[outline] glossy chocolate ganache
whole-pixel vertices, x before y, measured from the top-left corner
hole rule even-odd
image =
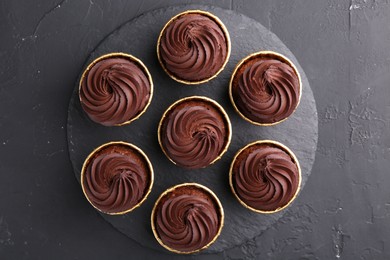
[[[190,252],[200,249],[210,243],[217,235],[221,224],[221,220],[220,210],[211,195],[196,187],[192,186],[182,186],[175,189],[162,197],[156,207],[154,214],[154,224],[157,235],[164,245],[171,249],[183,252]]]
[[[279,147],[272,144],[254,144],[243,150],[236,158],[233,164],[232,175],[232,185],[238,197],[247,205],[257,210],[266,211],[273,211],[286,205],[293,199],[299,187],[300,179],[299,168],[290,155]]]
[[[125,57],[114,56],[102,59],[94,64],[86,73],[80,85],[80,98],[82,107],[91,120],[106,126],[120,125],[134,118],[143,111],[148,104],[151,97],[151,89],[152,87],[147,75],[141,67],[129,58]]]
[[[174,19],[164,30],[160,38],[160,44],[158,47],[160,61],[168,73],[181,80],[190,81],[201,81],[209,78],[216,74],[224,65],[228,57],[229,47],[226,35],[219,24],[213,18],[201,13],[185,13]]]
[[[254,57],[243,63],[234,76],[232,88],[232,95],[235,104],[240,112],[247,118],[255,122],[262,123],[274,123],[282,120],[288,117],[293,113],[299,102],[300,94],[300,84],[298,76],[292,67],[288,64],[271,56]]]
[[[181,101],[169,109],[166,113],[161,123],[160,128],[159,135],[161,146],[168,157],[179,166],[187,168],[200,168],[205,167],[216,160],[224,151],[229,143],[230,137],[230,124],[219,109],[211,102],[201,98],[189,98]]]
[[[117,213],[127,211],[135,206],[143,199],[147,192],[151,181],[150,170],[146,161],[138,152],[125,145],[113,144],[105,147],[95,152],[88,162],[84,170],[82,181],[84,191],[91,204],[103,212],[108,213]]]

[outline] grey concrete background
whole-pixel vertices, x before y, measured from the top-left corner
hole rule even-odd
[[[237,247],[216,255],[174,256],[146,249],[115,230],[88,205],[73,174],[67,151],[66,129],[67,109],[74,84],[86,58],[104,37],[121,24],[146,11],[170,5],[189,3],[193,1],[77,1],[73,0],[53,1],[14,1],[2,0],[0,4],[0,259],[126,259],[143,258],[178,259],[184,258],[209,259],[389,259],[390,220],[390,161],[390,3],[386,0],[335,0],[257,1],[253,0],[211,1],[197,1],[203,4],[212,4],[241,12],[259,21],[277,35],[291,50],[305,71],[316,99],[319,116],[319,144],[313,171],[294,210],[290,210],[273,226],[260,236]]]

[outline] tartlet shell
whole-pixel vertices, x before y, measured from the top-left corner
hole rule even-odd
[[[208,165],[204,167],[203,168],[207,167],[213,164],[221,158],[226,152],[231,142],[232,134],[232,128],[230,120],[228,115],[224,109],[219,103],[212,99],[204,96],[191,96],[189,97],[185,97],[180,99],[176,101],[167,108],[164,113],[160,120],[158,127],[158,142],[163,152],[166,156],[173,164],[177,165],[177,164],[168,154],[165,150],[161,139],[161,130],[164,120],[172,109],[182,103],[182,102],[195,100],[196,101],[202,101],[210,104],[216,108],[221,114],[224,119],[227,123],[228,136],[226,141],[225,139],[225,144],[224,148],[214,160]]]
[[[110,53],[100,56],[91,62],[83,72],[79,82],[79,88],[78,93],[80,103],[82,104],[83,102],[80,94],[82,82],[83,82],[85,77],[91,68],[97,63],[102,60],[110,58],[114,58],[116,57],[128,59],[133,62],[144,72],[148,79],[150,86],[150,95],[147,103],[143,109],[134,117],[124,122],[119,124],[115,124],[114,126],[122,126],[130,124],[132,122],[140,117],[146,111],[150,104],[152,100],[153,94],[153,89],[154,87],[152,77],[149,71],[142,61],[139,59],[129,54],[120,52],[116,52],[114,53]],[[95,122],[99,124],[101,123]]]
[[[230,79],[229,86],[229,96],[232,104],[236,112],[245,120],[255,125],[264,126],[272,126],[280,123],[288,119],[295,112],[299,105],[301,99],[302,93],[302,82],[300,74],[297,68],[293,62],[285,56],[279,53],[272,51],[261,51],[253,53],[247,56],[240,61],[236,66],[234,70]],[[235,78],[236,74],[241,67],[247,62],[258,57],[270,57],[281,61],[286,63],[292,67],[298,78],[299,86],[299,97],[298,102],[292,113],[287,117],[275,122],[269,123],[262,123],[254,121],[245,116],[238,108],[235,103],[232,91],[233,86],[233,82]]]
[[[105,214],[112,215],[122,215],[128,213],[137,208],[146,200],[148,196],[152,189],[154,181],[154,173],[152,165],[149,159],[145,153],[139,148],[133,144],[121,141],[113,141],[101,145],[93,150],[87,157],[84,162],[82,167],[80,181],[83,193],[86,198],[91,205],[97,210]],[[149,176],[149,184],[148,188],[143,197],[137,204],[130,208],[124,211],[118,212],[107,212],[103,211],[93,204],[89,198],[85,190],[84,183],[84,176],[86,168],[93,157],[96,153],[107,147],[112,146],[117,146],[115,145],[127,146],[132,150],[140,154],[147,164]]]
[[[234,195],[237,199],[241,205],[248,209],[257,213],[270,214],[278,212],[288,207],[295,199],[300,191],[302,178],[300,165],[298,160],[294,153],[286,146],[277,141],[269,140],[259,140],[250,143],[245,146],[238,151],[235,155],[230,166],[229,175],[229,184],[232,191]],[[276,146],[284,151],[292,158],[298,169],[298,175],[299,177],[297,190],[293,196],[287,204],[274,210],[268,211],[260,210],[252,207],[246,204],[239,196],[236,192],[233,183],[233,168],[237,158],[244,150],[250,147],[259,144],[268,144]]]
[[[169,188],[162,193],[156,201],[152,210],[151,217],[151,226],[154,236],[158,243],[166,249],[174,253],[181,254],[191,254],[199,252],[208,248],[212,244],[216,241],[220,234],[224,225],[224,211],[221,203],[215,193],[207,187],[197,183],[182,183]],[[213,239],[207,244],[201,248],[191,251],[181,251],[171,248],[163,243],[165,242],[160,239],[155,226],[155,217],[156,209],[159,204],[161,199],[168,194],[181,187],[194,187],[198,189],[202,190],[211,196],[215,203],[218,207],[220,217],[219,222],[220,224],[217,232]]]
[[[158,60],[161,66],[168,76],[177,82],[182,83],[188,85],[196,85],[208,82],[218,76],[218,74],[222,72],[229,60],[231,52],[231,42],[229,33],[226,27],[220,19],[216,16],[209,12],[201,10],[187,10],[176,15],[169,20],[162,29],[158,38],[157,45],[157,54]],[[179,78],[171,73],[165,66],[161,58],[159,49],[162,37],[164,33],[166,28],[176,19],[187,14],[200,14],[206,16],[210,18],[217,23],[225,35],[227,47],[227,55],[225,60],[221,67],[215,74],[208,78],[196,81],[191,81]]]

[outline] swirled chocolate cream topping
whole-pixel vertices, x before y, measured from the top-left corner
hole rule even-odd
[[[210,78],[219,72],[223,68],[229,57],[230,47],[227,36],[222,23],[206,13],[196,13],[194,12],[186,12],[171,20],[162,32],[160,37],[158,49],[159,59],[161,64],[168,73],[175,78],[183,81],[194,82],[206,80]]]
[[[82,183],[84,192],[91,204],[96,208],[105,213],[111,214],[127,212],[139,203],[147,193],[151,180],[151,171],[146,160],[138,151],[134,150],[129,147],[124,145],[115,144],[106,146],[100,150],[95,151],[93,155],[87,163],[82,176]]]
[[[95,63],[85,73],[81,81],[79,94],[82,107],[91,120],[106,126],[120,125],[128,122],[138,116],[144,110],[150,101],[152,84],[149,80],[148,76],[139,64],[127,57],[118,55],[101,59]]]
[[[254,144],[243,150],[236,158],[233,164],[231,180],[235,192],[239,199],[248,206],[256,210],[265,211],[274,211],[287,205],[295,196],[299,187],[300,179],[299,170],[297,165],[289,154],[279,147],[272,144]]]
[[[222,107],[218,107],[213,103],[201,97],[193,97],[188,99],[184,99],[175,104],[167,110],[160,124],[159,133],[159,138],[161,146],[166,155],[176,164],[182,167],[189,168],[202,168],[207,166],[212,163],[224,153],[230,141],[230,123],[226,114],[222,111]]]
[[[300,83],[299,78],[292,66],[276,56],[270,55],[259,55],[251,58],[242,64],[237,70],[234,76],[231,88],[231,92],[235,105],[242,115],[252,121],[262,124],[271,124],[282,120],[290,116],[294,111],[299,103],[300,95]]]
[[[154,224],[156,235],[165,246],[171,249],[181,252],[192,252],[201,249],[214,240],[221,226],[221,213],[213,197],[205,191],[194,186],[189,185],[176,188],[161,198],[156,206],[154,213]]]

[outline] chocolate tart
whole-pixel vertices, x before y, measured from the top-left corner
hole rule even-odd
[[[269,126],[277,124],[287,119],[295,111],[299,104],[302,93],[302,85],[300,75],[295,65],[286,57],[278,53],[270,51],[262,51],[252,54],[241,60],[237,65],[231,77],[229,88],[229,93],[232,104],[241,117],[253,124],[265,126]]]
[[[153,94],[153,83],[152,78],[148,70],[142,61],[129,54],[121,53],[111,53],[99,57],[90,63],[83,73],[80,80],[79,87],[79,97],[82,108],[91,120],[105,126],[120,126],[128,124],[140,117],[145,112],[151,101]]]
[[[299,163],[295,155],[289,148],[278,142],[269,140],[252,142],[237,152],[231,164],[229,176],[229,182],[232,191],[240,203],[247,208],[258,213],[274,213],[282,210],[288,206],[296,197],[299,191],[301,183],[301,171]]]
[[[152,188],[154,179],[153,170],[152,166],[148,158],[141,149],[129,143],[121,142],[112,142],[101,145],[97,148],[88,156],[84,162],[81,173],[81,184],[84,195],[93,207],[104,213],[112,215],[121,215],[127,213],[140,206],[146,199]]]
[[[200,96],[191,96],[179,100],[172,104],[164,113],[160,121],[158,129],[158,141],[165,155],[175,164],[182,167],[191,169],[204,168],[218,160],[226,152],[231,140],[231,124],[228,116],[222,107],[215,101],[209,98]]]
[[[224,224],[224,213],[223,208],[218,198],[211,190],[204,186],[196,183],[184,183],[170,188],[161,194],[154,206],[151,215],[151,225],[154,236],[160,245],[172,252],[180,254],[190,254],[198,252],[207,248],[217,239],[220,234]]]
[[[198,10],[188,10],[178,14],[169,20],[160,33],[157,44],[157,56],[160,63],[165,72],[173,79],[181,83],[188,84],[199,84],[204,83],[214,78],[223,70],[229,59],[231,50],[230,36],[225,26],[219,18],[209,12]]]

